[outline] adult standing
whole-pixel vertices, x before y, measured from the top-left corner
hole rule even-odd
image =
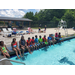
[[[46,33],[46,26],[45,24],[44,33]]]

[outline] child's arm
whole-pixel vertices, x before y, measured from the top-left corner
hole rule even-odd
[[[25,42],[25,46],[27,46],[27,42]]]
[[[13,44],[11,43],[12,48],[13,46]]]

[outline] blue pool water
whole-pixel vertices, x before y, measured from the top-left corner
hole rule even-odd
[[[38,50],[33,52],[32,54],[26,53],[23,55],[25,56],[20,59],[17,59],[17,56],[11,58],[12,60],[16,60],[22,62],[23,62],[27,65],[75,65],[75,39],[70,39],[72,40],[65,41],[60,44],[56,44],[53,46],[52,44],[51,48],[49,45],[46,50],[46,48],[42,48]],[[24,64],[19,64],[14,62],[10,62],[14,65],[22,65]]]

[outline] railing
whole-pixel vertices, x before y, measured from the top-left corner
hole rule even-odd
[[[0,60],[0,61],[4,61],[5,60],[14,62],[24,64],[25,66],[25,63],[13,60],[7,58],[3,58],[1,59]]]

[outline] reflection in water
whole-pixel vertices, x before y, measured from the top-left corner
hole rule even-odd
[[[46,50],[50,47],[47,46],[43,48],[40,50],[46,51],[48,51]]]
[[[65,57],[60,60],[58,61],[61,63],[66,63],[70,65],[75,65],[72,61],[69,61],[67,57]]]
[[[20,60],[25,61],[23,60],[27,60],[26,59],[28,55],[29,54],[24,54],[24,56],[19,58],[21,59]],[[19,60],[18,57],[16,57],[16,60]]]

